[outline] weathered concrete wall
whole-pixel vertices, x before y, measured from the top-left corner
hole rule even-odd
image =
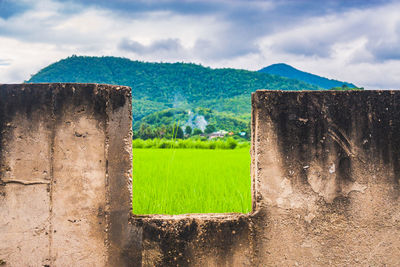
[[[161,215],[137,217],[133,215],[131,221],[132,233],[131,247],[127,249],[126,253],[127,257],[126,266],[254,266],[252,258],[256,249],[253,244],[252,222],[250,216],[243,214],[190,214],[189,215],[165,216]]]
[[[252,97],[252,171],[253,210],[252,214],[214,214],[167,216],[136,216],[131,214],[131,113],[130,88],[99,85],[56,84],[52,85],[0,85],[0,264],[5,262],[6,266],[236,266],[397,266],[400,261],[400,208],[399,204],[400,154],[400,92],[393,91],[301,92],[257,91]]]
[[[240,215],[197,215],[132,217],[132,239],[128,257],[132,266],[351,266],[398,266],[400,259],[400,208],[399,204],[400,152],[400,92],[389,91],[301,92],[257,91],[252,97],[252,169],[253,213]]]
[[[256,201],[255,208],[266,215],[257,218],[256,229],[258,254],[257,261],[259,265],[276,266],[398,266],[400,259],[400,203],[399,199],[400,159],[400,91],[292,92],[259,91],[252,96],[253,112],[253,170]]]
[[[120,258],[114,258],[126,241],[123,237],[128,236],[128,220],[131,208],[131,88],[88,84],[30,84],[28,85],[0,85],[0,262],[8,266],[87,266],[118,265]]]

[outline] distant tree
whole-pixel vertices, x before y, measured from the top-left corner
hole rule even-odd
[[[213,112],[212,111],[210,108],[204,108],[200,107],[196,109],[197,113],[200,115],[204,116],[207,120],[211,117]]]
[[[238,145],[238,142],[234,139],[230,137],[227,139],[227,144],[229,148],[229,149],[233,149],[237,147],[236,146]]]
[[[177,127],[176,136],[177,139],[183,139],[184,137],[184,133],[182,129],[182,127]]]
[[[133,130],[132,133],[132,139],[137,139],[139,136],[137,132]]]
[[[173,125],[169,125],[166,127],[166,131],[164,137],[168,139],[170,139],[175,138],[175,134],[174,127]]]
[[[207,134],[209,134],[215,131],[216,129],[214,125],[210,124],[209,123],[206,127],[204,132]]]
[[[170,139],[176,139],[174,138],[180,139],[184,138],[184,133],[181,127],[177,124],[172,124],[174,125],[168,125],[166,129],[166,131],[165,138]]]
[[[192,129],[188,124],[185,129],[185,133],[189,135],[192,133]]]
[[[364,90],[364,88],[363,87],[357,88],[359,87],[350,87],[345,84],[344,84],[340,87],[334,87],[329,90],[333,90],[343,91],[350,90]]]
[[[166,135],[167,131],[167,127],[165,125],[161,125],[161,126],[157,128],[157,137],[162,138]]]
[[[249,141],[250,140],[251,132],[251,122],[248,122],[246,130],[246,137]]]
[[[151,128],[147,123],[142,123],[139,128],[138,132],[138,136],[142,139],[150,139],[155,137],[154,131]]]
[[[193,135],[199,135],[203,134],[203,131],[201,129],[195,128],[193,131]]]

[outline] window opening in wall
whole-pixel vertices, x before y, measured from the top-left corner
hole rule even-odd
[[[153,214],[167,214],[171,215],[193,213],[247,213],[251,211],[250,144],[250,128],[230,132],[219,130],[214,126],[197,127],[186,123],[176,122],[170,125],[153,127],[143,122],[134,129],[133,150],[133,213],[138,215]]]

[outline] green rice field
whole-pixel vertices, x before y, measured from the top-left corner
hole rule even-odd
[[[251,193],[250,160],[249,147],[229,150],[214,149],[133,149],[133,213],[138,215],[151,214],[174,214],[197,213],[229,213],[233,212],[246,213],[251,211]]]

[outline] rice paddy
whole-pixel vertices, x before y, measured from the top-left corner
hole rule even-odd
[[[133,149],[133,213],[138,215],[149,214],[175,214],[198,213],[229,213],[233,212],[246,213],[251,211],[251,193],[250,160],[249,147],[229,150],[217,149],[157,149],[151,148]]]

